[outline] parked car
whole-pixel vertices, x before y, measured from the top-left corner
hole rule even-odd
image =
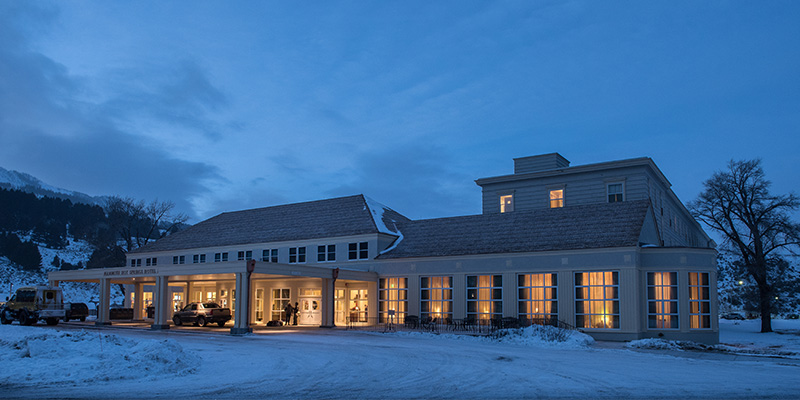
[[[208,323],[217,323],[218,327],[223,327],[231,318],[230,308],[221,308],[218,304],[209,302],[203,303],[198,302],[188,304],[181,310],[176,312],[173,317],[173,321],[175,325],[179,326],[185,323],[192,323],[195,325],[204,326]]]
[[[15,294],[0,308],[0,323],[5,324],[10,324],[16,319],[23,325],[33,325],[39,320],[45,320],[48,325],[56,325],[60,319],[64,318],[65,313],[62,298],[62,292],[59,287],[41,286],[33,286],[29,287],[22,287],[16,290]]]
[[[731,320],[745,320],[744,316],[738,313],[734,312],[728,312],[730,313],[725,313],[720,315],[721,320],[722,319]]]
[[[133,308],[117,307],[113,307],[109,309],[109,319],[114,320],[133,320]]]
[[[65,312],[64,321],[67,322],[72,319],[77,319],[84,322],[89,314],[88,306],[84,303],[65,303]]]

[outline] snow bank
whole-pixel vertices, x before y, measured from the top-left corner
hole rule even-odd
[[[517,344],[529,346],[540,347],[579,348],[586,348],[594,343],[594,339],[588,335],[577,331],[561,329],[556,327],[550,326],[532,325],[528,327],[517,329],[510,329],[498,331],[497,340],[503,343]]]
[[[83,383],[89,381],[112,381],[147,378],[151,379],[192,373],[200,363],[200,359],[192,353],[185,351],[175,340],[136,340],[95,332],[43,332],[34,330],[21,334],[17,332],[6,332],[21,327],[7,326],[2,329],[3,337],[13,337],[13,339],[0,339],[0,385],[17,385]]]
[[[445,333],[441,334],[422,332],[406,332],[402,331],[389,333],[393,335],[431,339],[491,342],[536,347],[546,347],[564,349],[584,349],[594,343],[594,339],[590,336],[574,330],[566,330],[550,326],[533,325],[525,328],[500,330],[491,336],[476,336]]]

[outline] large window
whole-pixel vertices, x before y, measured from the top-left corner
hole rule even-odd
[[[306,263],[306,247],[294,247],[289,249],[289,263]]]
[[[332,244],[330,245],[318,245],[318,257],[317,262],[332,262],[336,260],[336,246]]]
[[[379,318],[382,323],[388,322],[401,323],[405,322],[405,317],[407,313],[407,296],[408,278],[381,278],[379,281]]]
[[[518,315],[520,319],[535,320],[546,320],[557,319],[558,315],[557,300],[557,274],[547,273],[545,274],[530,274],[518,275],[518,294],[519,310]]]
[[[615,183],[611,184],[607,184],[608,203],[616,202],[620,202],[624,201],[623,195],[624,193],[624,187],[623,183]]]
[[[710,298],[709,273],[689,272],[689,295],[690,329],[711,329],[710,308]]]
[[[478,276],[467,276],[467,318],[483,319],[502,318],[502,275],[480,275]]]
[[[368,242],[360,242],[358,243],[349,243],[348,248],[348,260],[363,260],[369,258],[368,246]]]
[[[266,249],[262,251],[262,261],[267,262],[277,263],[278,261],[278,249]]]
[[[504,196],[500,196],[500,209],[501,213],[511,212],[514,211],[514,206],[513,195],[502,195]]]
[[[648,307],[648,328],[653,329],[679,329],[677,272],[647,272],[647,279]]]
[[[549,191],[550,203],[550,208],[559,208],[564,207],[564,189],[555,189]]]
[[[264,289],[260,288],[256,290],[255,299],[256,321],[260,322],[263,321],[264,313]]]
[[[576,326],[580,328],[590,328],[619,329],[620,325],[619,318],[619,293],[618,272],[607,271],[603,272],[588,272],[575,274],[576,308]]]
[[[272,289],[272,297],[271,316],[271,320],[285,321],[285,317],[284,308],[290,300],[290,289],[286,288],[280,289]]]
[[[421,277],[420,284],[421,282],[421,317],[424,318],[428,317],[433,318],[452,318],[452,301],[453,281],[453,277]]]

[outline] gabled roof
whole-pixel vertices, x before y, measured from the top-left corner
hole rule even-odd
[[[637,246],[650,203],[646,200],[567,207],[554,209],[535,210],[412,221],[397,225],[403,237],[395,248],[380,255],[378,259],[387,259],[527,252]]]
[[[409,222],[408,218],[374,201],[369,201],[362,195],[351,196],[232,212],[226,212],[194,225],[183,231],[171,235],[130,252],[138,253],[264,243],[382,233],[391,234],[395,232],[394,224]]]

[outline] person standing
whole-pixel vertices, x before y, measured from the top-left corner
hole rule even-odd
[[[298,325],[298,316],[299,306],[298,302],[296,302],[293,311],[293,325]]]
[[[292,315],[296,312],[295,308],[291,305],[291,303],[287,301],[286,305],[285,305],[283,310],[284,312],[284,323],[285,325],[289,325],[291,318]]]

